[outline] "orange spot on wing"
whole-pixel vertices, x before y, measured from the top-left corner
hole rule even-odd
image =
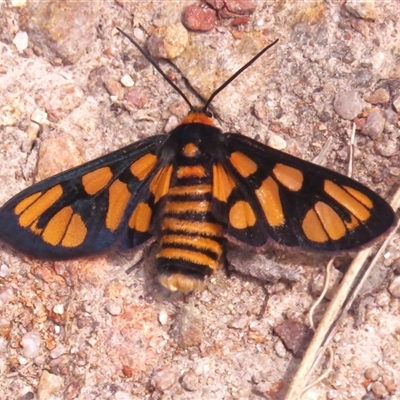
[[[352,215],[351,214],[350,219],[351,217],[350,222],[344,221],[345,224],[348,230],[352,230],[359,226],[360,224],[359,220],[358,220]]]
[[[26,198],[20,201],[17,205],[14,210],[16,215],[18,215],[22,213],[28,207],[38,199],[42,194],[42,192],[38,192],[34,194],[33,194]]]
[[[172,165],[161,168],[151,182],[149,188],[151,192],[155,198],[155,203],[157,203],[161,198],[167,194],[170,187],[171,174],[173,169]]]
[[[304,178],[302,172],[295,168],[283,164],[277,163],[273,170],[274,175],[277,180],[288,189],[295,192],[300,190],[302,186]]]
[[[127,185],[119,180],[115,180],[109,188],[109,201],[107,213],[106,218],[106,227],[112,231],[115,231],[119,226],[123,217],[125,210],[131,195],[128,189]]]
[[[231,208],[229,214],[229,221],[232,226],[237,229],[245,229],[254,225],[256,221],[256,217],[249,203],[244,201],[237,201]]]
[[[59,199],[63,195],[63,190],[61,185],[56,185],[44,193],[38,198],[27,208],[22,213],[19,218],[19,222],[20,226],[25,227],[29,226],[35,221]],[[16,208],[18,208],[18,204]],[[21,204],[22,202],[18,203]]]
[[[341,238],[346,235],[346,228],[343,221],[340,217],[330,206],[320,201],[315,204],[314,208],[317,214],[320,219],[323,226],[329,237],[333,240],[337,240]]]
[[[144,179],[148,176],[149,173],[155,165],[157,160],[157,158],[154,154],[148,153],[143,156],[133,163],[132,164],[130,168],[131,173],[140,181]]]
[[[226,202],[232,191],[236,186],[234,180],[227,173],[224,168],[221,164],[213,164],[213,180],[212,195],[217,199],[222,202]]]
[[[94,195],[105,187],[112,178],[113,175],[111,169],[108,167],[104,167],[88,173],[82,177],[82,183],[85,191],[90,195]]]
[[[344,190],[338,185],[329,180],[325,180],[324,184],[324,188],[325,192],[344,207],[351,213],[360,221],[366,221],[370,216],[370,211],[365,207],[372,208],[373,204],[369,198],[360,192],[356,190],[346,186]]]
[[[139,203],[132,214],[128,224],[131,229],[134,229],[139,232],[147,232],[150,226],[152,211],[149,205],[145,203]]]
[[[369,209],[372,209],[373,207],[373,203],[371,199],[366,195],[359,191],[353,188],[346,186],[343,187],[354,197]]]
[[[87,228],[80,215],[78,214],[74,214],[71,219],[64,237],[61,243],[64,247],[69,247],[69,248],[78,246],[82,244],[87,234]]]
[[[328,242],[329,238],[323,227],[319,218],[317,214],[314,209],[310,209],[306,214],[305,218],[303,219],[302,226],[303,231],[308,240],[319,243],[323,243]]]
[[[237,151],[238,152],[233,152],[230,156],[230,160],[233,165],[240,175],[246,178],[255,172],[256,172],[257,168],[257,164],[252,160],[248,157],[242,153]]]
[[[44,241],[54,246],[58,245],[61,241],[65,233],[71,218],[73,211],[72,207],[68,206],[69,207],[65,207],[56,213],[50,220],[46,226],[43,232],[42,237]]]
[[[255,190],[255,193],[259,201],[265,216],[268,222],[272,226],[280,226],[284,224],[285,220],[282,205],[280,198],[278,185],[273,178],[269,177],[263,181],[259,189]]]

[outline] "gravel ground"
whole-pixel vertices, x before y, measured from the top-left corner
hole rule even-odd
[[[36,181],[151,135],[170,131],[188,111],[184,102],[115,28],[120,27],[144,44],[149,37],[148,46],[154,54],[173,56],[176,69],[164,60],[159,64],[180,86],[185,85],[177,69],[204,98],[267,44],[278,38],[279,42],[212,102],[222,130],[237,131],[307,160],[313,160],[327,144],[322,163],[330,168],[346,174],[349,156],[349,137],[353,120],[357,126],[353,177],[388,198],[400,180],[399,130],[400,96],[400,9],[398,1],[311,1],[303,2],[209,1],[216,7],[225,4],[217,13],[210,5],[184,10],[191,2],[31,2],[13,1],[0,3],[0,204]],[[280,399],[300,361],[309,332],[305,326],[306,314],[319,292],[327,257],[274,249],[251,260],[232,251],[229,258],[241,273],[227,277],[222,270],[211,278],[203,290],[189,295],[169,293],[158,285],[153,266],[154,250],[125,254],[114,251],[100,257],[61,262],[43,262],[29,258],[2,245],[0,265],[0,399]],[[400,236],[395,235],[358,306],[347,316],[334,340],[334,367],[330,375],[304,395],[304,399],[400,399],[400,253]],[[350,259],[343,255],[335,265],[343,272]],[[128,275],[125,270],[139,263]],[[317,315],[322,316],[326,301]],[[323,373],[325,364],[315,374]]]

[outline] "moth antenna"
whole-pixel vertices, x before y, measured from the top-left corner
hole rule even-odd
[[[182,91],[164,72],[158,65],[156,61],[153,59],[151,55],[144,51],[140,45],[129,35],[120,29],[121,28],[116,27],[116,29],[128,39],[140,52],[145,58],[161,75],[179,94],[189,106],[191,111],[193,111],[194,107],[186,96]]]
[[[116,27],[117,30],[129,40],[150,63],[184,100],[189,106],[191,111],[195,111],[195,107],[191,103],[187,97],[183,92],[164,72],[159,66],[155,60],[129,35],[120,29],[121,28]],[[212,101],[215,97],[218,94],[236,78],[251,65],[269,49],[277,43],[278,39],[275,40],[275,41],[268,45],[263,49],[255,56],[235,73],[226,81],[218,88],[214,91],[205,103],[205,104],[202,108],[202,112],[206,113]]]
[[[278,41],[280,39],[276,39],[275,41],[268,45],[263,49],[248,62],[235,73],[226,81],[218,88],[214,91],[208,99],[203,108],[202,109],[203,112],[206,112],[210,104],[217,94],[218,94],[236,78],[251,65],[269,49],[275,45]]]

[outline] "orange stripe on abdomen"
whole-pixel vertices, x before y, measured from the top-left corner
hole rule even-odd
[[[184,274],[185,264],[187,262],[187,269],[191,271],[197,265],[203,268],[209,268],[213,271],[218,268],[223,253],[222,236],[223,232],[222,225],[215,220],[211,212],[211,201],[210,197],[211,187],[203,183],[182,186],[178,184],[174,187],[172,187],[167,195],[163,218],[161,222],[161,231],[159,239],[161,247],[156,259],[159,259],[161,268],[164,263],[170,265],[175,259],[184,270],[180,272]]]

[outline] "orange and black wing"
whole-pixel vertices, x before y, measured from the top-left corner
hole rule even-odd
[[[157,135],[134,143],[126,147],[38,183],[26,189],[7,202],[0,210],[0,238],[18,250],[35,257],[51,259],[66,259],[99,253],[118,243],[121,248],[132,248],[143,244],[151,238],[150,225],[154,203],[159,199],[157,181],[165,169],[158,157],[159,150],[166,139],[165,135]]]
[[[213,189],[214,209],[227,225],[225,232],[228,239],[254,247],[263,247],[271,239],[278,244],[314,250],[335,251],[353,249],[371,242],[385,233],[393,226],[396,218],[392,208],[377,194],[363,185],[343,175],[271,148],[242,135],[228,133],[223,135],[223,154],[214,166],[213,177]]]

